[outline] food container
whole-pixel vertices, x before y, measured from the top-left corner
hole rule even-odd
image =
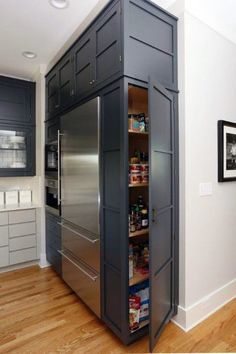
[[[141,170],[141,165],[139,164],[130,164],[129,167],[129,169],[131,173],[134,172],[140,172]]]
[[[6,191],[5,194],[6,202],[6,206],[13,205],[17,205],[18,203],[18,191]]]
[[[149,171],[149,165],[147,164],[141,164],[140,167],[141,172],[145,172],[148,173]]]
[[[138,164],[139,163],[139,159],[136,157],[131,157],[130,159],[130,163],[133,164]]]
[[[149,181],[149,174],[147,173],[141,173],[141,183],[148,183]]]
[[[137,184],[141,183],[142,180],[141,173],[131,173],[130,176],[130,184]]]
[[[130,114],[129,117],[129,130],[136,132],[139,132],[140,130],[139,119],[136,115]]]
[[[20,204],[31,204],[32,200],[32,191],[30,190],[20,190],[19,195],[19,200]]]

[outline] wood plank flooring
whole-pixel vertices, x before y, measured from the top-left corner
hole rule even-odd
[[[33,353],[39,354],[58,353],[99,354],[142,353],[148,352],[148,342],[147,337],[127,347],[122,344],[111,331],[84,306],[75,295],[56,274],[51,268],[41,269],[35,266],[7,273],[0,274],[0,353],[28,354]],[[236,300],[234,300],[188,333],[182,331],[172,323],[168,325],[155,349],[155,352],[177,353],[182,352],[236,352]]]

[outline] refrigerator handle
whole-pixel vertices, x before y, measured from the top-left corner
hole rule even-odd
[[[58,206],[60,206],[61,201],[61,197],[60,180],[60,176],[61,178],[60,174],[61,162],[60,145],[60,139],[61,133],[60,135],[60,130],[58,130],[58,137],[57,141],[58,147],[57,145],[58,151]]]
[[[68,226],[63,223],[65,222],[57,222],[57,224],[67,230],[72,232],[73,233],[86,240],[93,244],[99,241],[99,239],[91,239],[83,235],[77,231],[74,230]]]

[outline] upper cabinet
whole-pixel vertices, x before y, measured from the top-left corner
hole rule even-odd
[[[124,19],[125,23],[124,42],[125,53],[124,70],[124,75],[147,82],[149,77],[158,80],[163,86],[170,89],[177,90],[177,19],[156,6],[151,1],[135,0],[128,0],[124,2]]]
[[[59,106],[60,108],[59,101],[59,84],[58,75],[59,75],[58,71],[58,67],[57,67],[52,71],[51,71],[47,77],[46,82],[46,108],[47,118],[49,118],[59,112]]]
[[[98,15],[87,29],[49,73],[46,77],[47,97],[47,120],[59,115],[64,111],[105,86],[124,75],[147,83],[150,78],[157,80],[167,89],[177,90],[177,22],[175,18],[151,2],[140,0],[115,0],[109,2],[103,11]]]
[[[93,58],[95,62],[95,85],[105,82],[115,75],[120,73],[122,69],[121,36],[121,6],[118,1],[113,7],[106,11],[96,25],[93,33],[95,41],[95,53],[93,53]]]
[[[76,43],[72,49],[73,71],[73,78],[74,84],[75,96],[78,100],[88,93],[92,88],[94,81],[93,54],[93,39],[90,31],[85,35]]]
[[[0,119],[1,123],[11,124],[12,123],[19,123],[24,125],[35,124],[35,83],[6,77],[0,75]]]
[[[59,109],[62,110],[68,107],[72,101],[73,99],[74,94],[73,77],[72,62],[72,58],[70,53],[69,53],[59,62],[58,67],[58,87],[59,87],[57,95],[58,95]]]
[[[31,176],[35,175],[35,83],[27,81],[0,76],[0,176],[4,176],[8,177],[13,176]]]
[[[121,6],[119,1],[107,7],[102,14],[75,43],[72,47],[53,69],[49,73],[46,77],[46,83],[47,97],[46,108],[47,115],[46,119],[50,119],[54,116],[60,113],[73,104],[84,98],[95,90],[102,87],[121,75],[122,71],[121,33]]]

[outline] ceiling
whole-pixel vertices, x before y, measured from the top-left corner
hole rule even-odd
[[[73,37],[80,27],[94,15],[95,8],[99,9],[110,0],[69,0],[70,6],[63,10],[59,10],[52,7],[47,0],[0,0],[0,46],[1,50],[0,61],[0,74],[31,79],[41,64],[47,66],[68,40]],[[236,43],[236,0],[218,0],[185,0],[187,10],[214,28],[228,38]],[[177,1],[182,0],[151,0],[164,8],[167,8]],[[22,51],[32,51],[37,53],[37,58],[32,60],[26,59],[22,56]]]

